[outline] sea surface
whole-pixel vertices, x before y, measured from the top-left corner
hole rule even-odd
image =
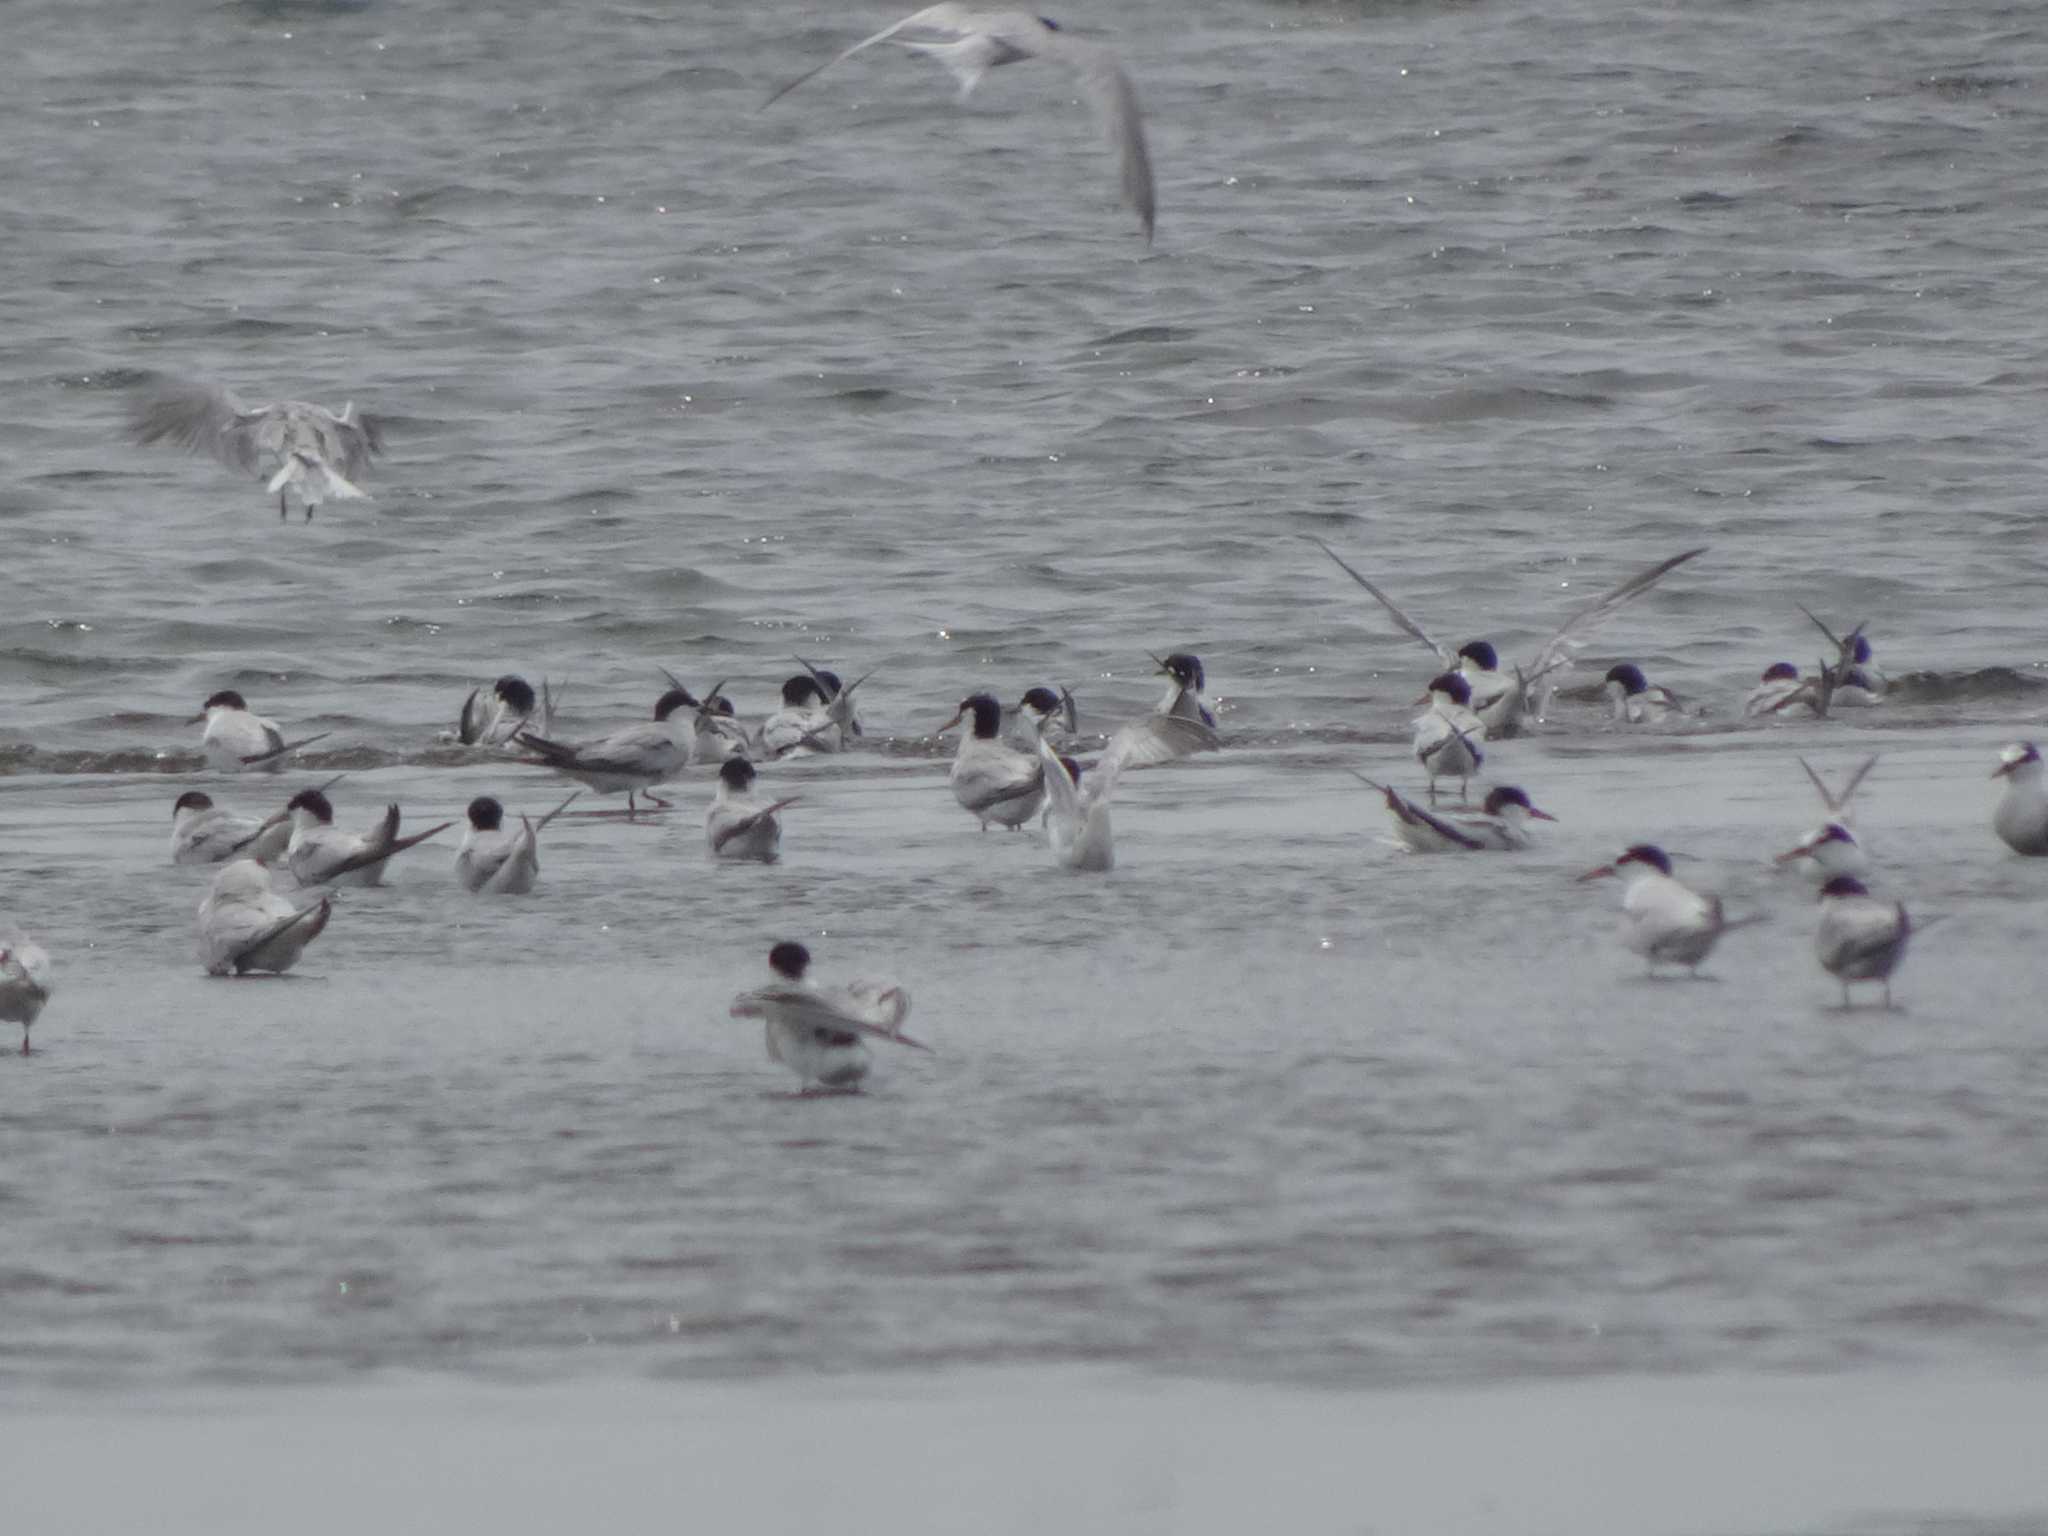
[[[0,1056],[0,1412],[14,1453],[42,1407],[118,1423],[140,1403],[315,1404],[365,1432],[350,1392],[420,1379],[435,1423],[524,1391],[801,1391],[822,1380],[991,1402],[1084,1372],[1085,1393],[1218,1391],[1239,1415],[1596,1385],[1806,1381],[1839,1405],[1993,1373],[2029,1402],[2048,1352],[2048,862],[2013,858],[1988,830],[1997,750],[2048,713],[2048,433],[2048,10],[1994,3],[1115,3],[1058,20],[1118,50],[1142,96],[1160,183],[1157,238],[1147,246],[1071,79],[1044,62],[994,72],[966,106],[930,61],[876,47],[762,111],[769,91],[896,14],[793,4],[12,3],[4,11],[0,282],[0,906],[52,951],[60,982],[29,1057]],[[452,831],[353,892],[293,978],[230,985],[200,975],[190,925],[208,873],[168,865],[171,802],[192,787],[256,812],[333,773],[342,822],[449,820],[481,792],[538,812],[565,792],[549,775],[449,739],[464,694],[503,671],[567,685],[567,736],[647,716],[667,668],[762,715],[800,655],[866,682],[862,751],[763,771],[791,808],[778,867],[710,867],[696,769],[665,819],[557,822],[531,899],[479,904],[449,879]],[[1561,818],[1516,858],[1405,858],[1351,771],[1411,783],[1406,721],[1434,663],[1301,535],[1327,540],[1450,645],[1483,635],[1524,660],[1584,601],[1681,548],[1709,551],[1599,631],[1537,734],[1495,746],[1488,767]],[[1205,660],[1224,751],[1122,781],[1113,875],[1067,875],[1037,832],[980,834],[947,794],[942,724],[968,693],[1071,685],[1091,737],[1152,706],[1168,649]],[[259,482],[126,436],[128,391],[153,369],[389,418],[368,500],[281,522]],[[727,1005],[791,936],[831,975],[898,979],[932,1057],[885,1049],[863,1098],[802,1101]],[[1771,864],[1821,813],[1797,758],[1837,779],[1875,752],[1856,815],[1886,891],[1926,917],[1886,1010],[1845,1011],[1812,957],[1812,889]],[[1698,981],[1648,982],[1614,939],[1615,888],[1573,877],[1646,838],[1745,916]],[[1805,724],[1744,722],[1739,702],[1766,663],[1824,654],[1799,606],[1869,635],[1895,687],[1882,707]],[[191,715],[229,686],[293,734],[330,733],[277,778],[205,771]],[[1900,1529],[1987,1530],[2019,1501],[2048,1523],[2048,1488],[1938,1478],[1872,1492]],[[1618,730],[1587,686],[1626,658],[1691,701],[1676,725]],[[1846,1529],[1841,1505],[1701,1511],[1699,1529]],[[1931,1412],[1927,1436],[1966,1438],[1971,1415]]]

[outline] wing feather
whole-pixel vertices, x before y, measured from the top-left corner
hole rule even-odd
[[[1431,637],[1377,586],[1350,565],[1322,540],[1309,535],[1300,536],[1315,544],[1355,582],[1379,602],[1399,627],[1436,654],[1445,667],[1456,667],[1457,661],[1455,653]]]

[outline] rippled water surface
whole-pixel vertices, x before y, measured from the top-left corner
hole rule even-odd
[[[1149,109],[1161,219],[1148,249],[1068,82],[1045,65],[997,72],[965,109],[922,62],[875,49],[759,114],[766,91],[889,15],[761,6],[79,5],[20,0],[0,67],[12,111],[0,262],[0,898],[54,953],[61,981],[31,1057],[0,1059],[0,1380],[54,1387],[307,1384],[393,1364],[491,1376],[728,1375],[1088,1362],[1238,1381],[1357,1387],[1614,1373],[1941,1368],[2039,1361],[2048,1275],[2043,880],[1989,835],[1990,765],[2043,710],[2044,76],[2048,23],[2035,5],[1123,4],[1068,19],[1118,46]],[[188,936],[204,873],[167,866],[170,802],[190,786],[259,810],[325,771],[350,822],[395,799],[422,826],[486,791],[539,810],[557,786],[443,739],[468,688],[506,669],[571,681],[569,735],[645,714],[665,665],[764,712],[794,653],[864,673],[869,750],[767,772],[793,809],[779,868],[708,868],[697,770],[664,824],[558,823],[532,899],[480,906],[446,879],[446,842],[407,856],[387,889],[349,892],[299,978],[231,986],[200,977]],[[1349,770],[1406,778],[1406,708],[1430,661],[1298,534],[1329,539],[1452,644],[1480,633],[1525,656],[1585,597],[1680,547],[1711,551],[1600,633],[1575,681],[1629,657],[1697,702],[1685,725],[1628,735],[1575,694],[1492,763],[1562,818],[1519,859],[1403,860]],[[1149,651],[1199,650],[1221,701],[1224,753],[1124,781],[1112,877],[1057,872],[1037,833],[980,836],[947,795],[937,726],[967,691],[1071,683],[1095,732],[1152,703]],[[391,446],[358,502],[280,525],[261,487],[211,462],[126,444],[122,389],[149,368],[388,414]],[[1873,750],[1884,758],[1857,808],[1889,889],[1940,923],[1915,943],[1893,1012],[1842,1013],[1811,955],[1811,892],[1768,865],[1817,815],[1795,755],[1838,774]],[[899,977],[935,1057],[889,1052],[864,1099],[798,1102],[726,1005],[779,937],[805,936],[828,971]],[[1612,938],[1613,892],[1570,877],[1645,836],[1690,855],[1679,872],[1767,922],[1728,938],[1706,981],[1645,984]],[[1818,654],[1796,602],[1869,631],[1899,686],[1884,708],[1810,726],[1745,726],[1738,701],[1764,663]],[[202,772],[191,712],[230,685],[292,729],[332,733],[281,780]]]

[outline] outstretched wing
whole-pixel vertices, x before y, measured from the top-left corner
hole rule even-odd
[[[1587,644],[1594,631],[1628,603],[1649,590],[1671,572],[1708,549],[1703,545],[1671,557],[1636,574],[1574,613],[1546,644],[1527,672],[1527,683],[1532,686],[1539,684],[1551,673],[1570,666],[1573,652]]]
[[[1448,820],[1433,813],[1409,800],[1393,789],[1352,770],[1347,770],[1353,777],[1382,794],[1388,811],[1399,824],[1425,829],[1453,844],[1472,850],[1481,850],[1485,844]]]
[[[922,27],[963,37],[973,31],[977,13],[959,4],[943,3],[925,8],[854,44],[832,58],[784,84],[762,103],[760,111],[828,69],[877,44],[888,40],[907,29]]]
[[[1300,536],[1316,545],[1353,580],[1381,604],[1399,627],[1435,653],[1446,668],[1456,667],[1457,661],[1455,653],[1431,637],[1378,587],[1346,562],[1325,541],[1310,535]]]
[[[1846,822],[1851,819],[1851,802],[1855,793],[1879,759],[1879,754],[1872,754],[1852,772],[1839,794],[1831,792],[1816,770],[1802,757],[1797,759],[1822,800],[1825,808],[1832,817]]]
[[[1153,237],[1155,221],[1155,184],[1137,93],[1116,57],[1107,48],[1054,31],[1047,31],[1040,25],[1034,27],[1028,40],[1007,35],[1004,40],[1066,66],[1077,78],[1116,159],[1121,198],[1138,216],[1149,244]]]
[[[1212,726],[1189,716],[1153,713],[1128,723],[1111,735],[1101,759],[1089,770],[1089,776],[1101,786],[1092,792],[1096,798],[1107,797],[1116,777],[1124,770],[1154,766],[1199,752],[1220,750],[1221,738]]]
[[[760,1016],[772,1011],[798,1028],[836,1032],[857,1032],[927,1052],[931,1047],[901,1032],[900,1026],[909,1009],[908,995],[900,988],[869,982],[857,982],[840,989],[817,989],[771,985],[737,997],[730,1010],[735,1017]]]
[[[166,375],[155,375],[143,385],[131,411],[131,425],[136,442],[145,445],[166,441],[188,450],[205,452],[232,467],[259,478],[268,472],[257,431],[264,412],[247,408],[223,387]]]
[[[1065,765],[1041,735],[1036,743],[1048,799],[1048,814],[1063,825],[1071,827],[1078,826],[1082,816],[1080,793]]]

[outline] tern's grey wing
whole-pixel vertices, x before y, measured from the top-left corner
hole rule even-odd
[[[345,477],[354,478],[367,468],[372,457],[383,451],[384,418],[373,414],[358,412],[352,401],[347,403],[339,417],[333,419],[325,436],[329,438],[329,454],[339,465]]]
[[[1861,784],[1879,760],[1879,754],[1872,754],[1852,772],[1840,794],[1835,800],[1833,809],[1846,816],[1849,812],[1853,798]]]
[[[260,476],[267,472],[258,432],[265,412],[247,409],[223,387],[167,376],[157,376],[144,386],[130,417],[136,442],[146,445],[167,441],[192,451],[203,451],[248,474]]]
[[[1041,762],[1048,801],[1048,809],[1053,818],[1066,825],[1078,826],[1082,815],[1080,793],[1064,764],[1041,735],[1037,743],[1037,752]]]
[[[1221,738],[1213,727],[1191,716],[1152,713],[1122,726],[1109,738],[1103,758],[1091,772],[1099,773],[1107,769],[1113,774],[1123,770],[1157,765],[1199,752],[1220,750]]]
[[[1398,822],[1427,829],[1452,844],[1476,851],[1484,848],[1484,843],[1447,819],[1438,816],[1404,797],[1397,791],[1352,770],[1347,770],[1354,777],[1382,794],[1388,810]]]
[[[1669,558],[1638,573],[1576,612],[1547,643],[1527,672],[1530,683],[1538,682],[1547,674],[1569,664],[1572,652],[1586,644],[1594,631],[1634,598],[1646,592],[1670,572],[1706,551],[1703,545]]]
[[[889,39],[908,28],[923,27],[964,35],[972,30],[977,14],[962,5],[943,3],[925,8],[854,44],[837,55],[781,86],[762,105],[762,110],[824,71],[864,50]]]
[[[801,988],[768,987],[750,995],[751,999],[769,1005],[788,1023],[800,1028],[839,1032],[854,1031],[916,1049],[930,1050],[925,1044],[899,1032],[901,1021],[908,1011],[908,998],[897,988],[878,988],[872,983],[844,989],[816,990]]]
[[[1310,535],[1300,536],[1321,548],[1341,569],[1383,606],[1398,626],[1436,654],[1446,668],[1456,668],[1457,658],[1454,652],[1431,637],[1388,597],[1384,592],[1345,561],[1325,541]]]
[[[457,734],[459,742],[464,745],[475,745],[480,741],[488,722],[488,711],[479,705],[484,689],[480,686],[471,691],[464,701],[460,711]]]
[[[1102,46],[1070,37],[1062,32],[1049,32],[1033,18],[1029,40],[1003,35],[1004,39],[1068,67],[1077,77],[1117,159],[1119,184],[1123,202],[1137,213],[1148,242],[1153,238],[1155,219],[1155,183],[1136,90],[1113,53]]]

